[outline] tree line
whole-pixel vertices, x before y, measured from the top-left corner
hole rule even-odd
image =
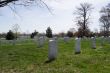
[[[76,16],[76,23],[79,28],[78,27],[78,32],[76,33],[78,37],[82,37],[87,36],[85,37],[93,36],[97,36],[95,35],[99,36],[103,36],[106,37],[110,36],[110,4],[109,4],[101,9],[100,11],[100,15],[101,15],[99,19],[100,23],[100,32],[98,33],[94,33],[90,31],[89,27],[90,21],[90,17],[92,9],[94,9],[92,6],[92,4],[86,3],[81,3],[79,7],[76,8],[76,12],[74,13]]]
[[[100,32],[96,32],[98,33],[90,31],[89,24],[90,26],[90,23],[91,13],[94,8],[92,4],[88,3],[82,3],[77,7],[76,8],[76,9],[73,14],[75,16],[75,20],[76,24],[78,27],[78,31],[73,34],[73,32],[69,31],[67,32],[67,36],[68,34],[71,38],[71,36],[84,37],[98,36],[102,36],[106,37],[110,36],[110,3],[109,3],[100,10],[100,19],[99,17],[100,25]],[[42,0],[24,0],[26,1],[20,0],[0,0],[0,7],[4,7],[11,3],[11,4],[18,5],[28,6],[34,4],[36,1],[37,5],[39,4],[43,4],[42,3],[48,8],[48,5]],[[52,37],[52,31],[50,27],[48,27],[46,31],[46,36],[51,37]],[[37,34],[39,33],[35,32],[31,34],[31,38],[32,38]],[[15,28],[17,29],[13,29],[16,31],[16,37],[17,35],[17,30],[19,29]],[[61,33],[62,36],[66,34],[62,33]]]

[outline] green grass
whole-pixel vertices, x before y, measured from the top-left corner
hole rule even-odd
[[[90,39],[86,40],[81,40],[81,54],[74,54],[75,45],[75,41],[76,40],[72,39],[67,43],[66,43],[61,39],[59,39],[58,42],[58,55],[56,60],[52,62],[48,63],[46,63],[44,62],[48,60],[48,42],[46,42],[44,46],[40,48],[37,47],[36,43],[31,40],[28,40],[24,42],[18,43],[15,45],[14,46],[9,44],[5,45],[2,44],[0,47],[0,73],[110,73],[110,43],[106,42],[105,41],[104,46],[101,46],[100,43],[101,42],[100,39],[97,39],[97,49],[91,49],[91,43]]]

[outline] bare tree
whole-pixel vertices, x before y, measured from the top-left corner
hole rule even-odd
[[[102,29],[101,33],[102,32],[103,32],[103,36],[108,36],[109,28],[108,20],[106,16],[101,16],[99,20],[101,23],[101,25],[100,25]]]
[[[99,20],[101,23],[100,25],[103,30],[102,31],[104,36],[107,37],[109,36],[110,26],[110,4],[108,4],[108,5],[102,8],[100,12],[101,16]]]
[[[76,21],[78,26],[80,27],[78,28],[82,30],[82,34],[81,32],[82,36],[86,36],[87,31],[88,29],[88,25],[89,23],[91,10],[93,9],[92,4],[86,3],[81,3],[79,7],[75,8],[77,9],[75,13],[76,17]]]
[[[15,34],[15,38],[17,39],[18,35],[18,30],[19,32],[20,26],[17,24],[16,24],[12,26],[12,29]]]

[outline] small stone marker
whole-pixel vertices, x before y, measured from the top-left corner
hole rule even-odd
[[[110,42],[110,35],[108,38],[109,44]]]
[[[75,41],[76,39],[75,50],[75,54],[80,54],[81,53],[80,48],[81,50],[81,41],[80,43],[81,39],[82,38],[76,38]]]
[[[39,37],[38,40],[38,47],[42,47],[44,44],[44,38],[43,37]]]
[[[104,44],[104,37],[103,35],[100,39],[101,46],[105,45]]]
[[[92,39],[92,48],[95,49],[96,49],[96,38],[94,37],[90,38]]]
[[[4,44],[7,44],[9,42],[6,40],[2,40],[3,45]]]
[[[48,57],[49,61],[55,60],[57,56],[57,44],[56,40],[49,40],[49,46]]]
[[[53,37],[53,38],[50,39],[52,40],[57,40],[58,38],[57,37]]]
[[[45,41],[46,41],[46,37],[44,36],[42,36],[44,40]]]
[[[0,47],[2,43],[1,41],[1,37],[0,39]]]
[[[106,42],[109,43],[110,43],[110,36],[106,37]]]
[[[64,37],[64,41],[67,43],[69,41],[69,37]]]
[[[53,38],[56,40],[59,38],[55,37]]]
[[[15,38],[12,42],[13,45],[15,45],[17,41]]]
[[[33,40],[35,43],[38,43],[39,39],[38,35],[37,37],[36,35]]]

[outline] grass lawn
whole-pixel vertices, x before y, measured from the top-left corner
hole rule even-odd
[[[97,48],[95,49],[91,49],[91,43],[90,39],[81,40],[81,54],[74,54],[75,41],[76,40],[72,39],[67,43],[64,42],[64,40],[60,39],[58,41],[58,55],[56,60],[52,62],[48,63],[46,63],[44,62],[48,60],[48,42],[46,42],[44,46],[40,48],[37,47],[36,43],[31,40],[28,40],[24,42],[14,45],[14,46],[9,44],[5,45],[0,45],[0,73],[110,73],[110,42],[109,44],[106,40],[103,47],[100,44],[102,40],[98,39],[97,40]]]

